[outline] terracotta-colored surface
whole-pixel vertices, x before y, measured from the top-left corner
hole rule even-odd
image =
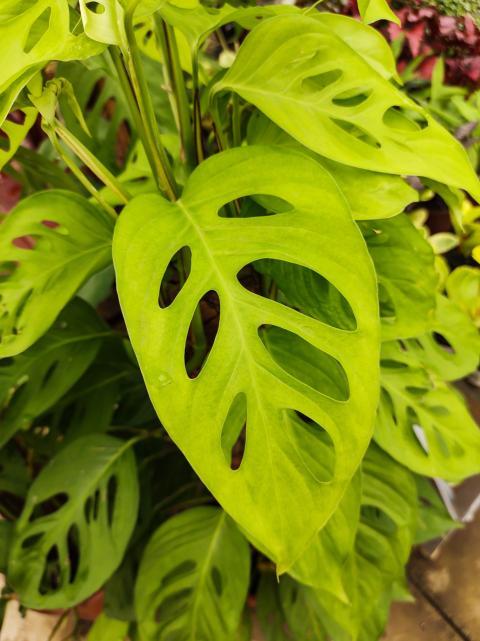
[[[412,603],[396,603],[392,608],[386,633],[383,641],[462,641],[461,638],[433,607],[422,596],[415,588],[411,585],[412,594],[416,601]]]

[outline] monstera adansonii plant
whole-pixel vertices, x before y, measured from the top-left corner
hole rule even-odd
[[[20,202],[0,223],[0,560],[7,579],[4,602],[14,594],[25,608],[69,610],[101,589],[105,606],[88,639],[156,641],[238,641],[250,639],[253,615],[267,638],[276,641],[375,641],[382,634],[391,601],[405,595],[404,567],[413,544],[456,527],[437,495],[430,478],[456,483],[480,470],[480,433],[452,382],[477,369],[480,341],[475,325],[439,285],[432,248],[408,216],[408,205],[419,199],[408,178],[428,179],[480,201],[480,184],[461,145],[403,90],[389,46],[368,22],[396,18],[383,0],[359,3],[362,21],[320,11],[314,6],[203,4],[195,0],[5,0],[0,6],[0,38],[3,54],[0,70],[1,168],[21,194]]]

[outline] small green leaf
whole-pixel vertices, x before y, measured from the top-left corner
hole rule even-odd
[[[0,282],[0,357],[10,356],[20,353],[34,343],[48,328],[68,301],[89,276],[109,264],[111,260],[111,242],[113,222],[105,212],[78,195],[62,191],[52,190],[38,193],[24,200],[8,215],[0,226],[0,250],[3,272]]]
[[[431,371],[442,380],[451,381],[460,379],[474,372],[478,367],[480,355],[480,336],[478,330],[467,314],[453,302],[445,296],[437,295],[437,304],[434,318],[430,325],[431,331],[407,342],[408,349],[416,353],[419,363]]]
[[[285,571],[332,513],[358,464],[369,439],[377,391],[377,305],[373,272],[364,243],[334,182],[315,161],[289,150],[246,146],[216,155],[203,163],[190,176],[181,199],[172,204],[156,194],[134,198],[119,218],[114,241],[114,252],[118,291],[127,327],[151,397],[163,424],[209,489],[249,535]],[[267,257],[308,268],[329,281],[341,294],[354,319],[353,328],[345,329],[319,321],[285,305],[255,294],[242,286],[237,275],[248,264]],[[333,361],[342,378],[341,396],[333,394],[320,377],[296,376],[268,353],[259,331],[265,325],[272,325],[308,352],[313,362]],[[220,325],[214,344],[198,376],[190,379],[185,369],[184,352],[189,325],[198,302],[208,290],[217,292],[220,303]],[[251,195],[264,193],[287,200],[290,209],[276,215],[226,219],[218,214],[226,203]],[[158,303],[161,280],[173,256],[183,247],[191,248],[193,270],[173,304],[163,308]],[[246,403],[246,447],[239,471],[235,469],[221,432],[230,432],[229,410],[239,395]],[[327,483],[310,470],[309,463],[325,434],[336,459]],[[307,419],[295,419],[295,410]]]
[[[306,15],[277,16],[261,23],[247,37],[240,48],[234,64],[213,88],[213,95],[224,90],[234,91],[262,111],[282,128],[308,148],[335,161],[369,170],[398,174],[417,174],[465,189],[480,200],[480,183],[462,146],[425,111],[374,70],[355,50],[319,21]]]
[[[8,575],[24,606],[34,608],[68,608],[84,600],[98,589],[120,564],[136,520],[138,504],[138,487],[135,460],[130,444],[106,435],[91,435],[76,440],[50,461],[31,485],[22,514],[16,524],[15,533],[9,560]]]
[[[17,357],[2,360],[0,370],[0,410],[1,414],[0,447],[4,444],[19,430],[29,428],[35,418],[53,406],[74,384],[82,375],[94,359],[101,344],[100,338],[110,335],[110,331],[100,320],[90,306],[78,299],[74,299],[61,314],[51,329],[34,345]]]
[[[405,213],[393,218],[359,223],[374,264],[379,286],[380,315],[382,323],[382,340],[388,340],[416,336],[423,333],[432,326],[436,303],[435,293],[438,279],[435,269],[433,253],[428,243],[410,221]]]
[[[381,358],[381,378],[382,390],[376,425],[375,438],[378,444],[394,458],[416,473],[456,482],[480,471],[480,430],[470,415],[460,394],[447,384],[433,380],[419,362],[417,352],[397,343],[383,343]]]
[[[480,326],[480,269],[467,266],[461,266],[451,272],[446,282],[446,289],[451,300],[460,308],[469,315],[477,327]]]
[[[222,510],[211,506],[191,509],[169,519],[156,531],[146,547],[141,563],[135,590],[135,602],[141,641],[166,641],[174,638],[180,641],[198,640],[223,641],[230,639],[238,628],[248,589],[250,557],[248,545],[234,523]]]
[[[88,37],[100,43],[111,44],[127,49],[128,45],[125,30],[125,13],[123,3],[116,0],[99,0],[95,2],[88,0],[80,0],[79,5],[85,32]]]

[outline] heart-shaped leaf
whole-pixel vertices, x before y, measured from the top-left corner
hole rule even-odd
[[[190,176],[181,199],[173,204],[158,195],[140,196],[132,200],[121,215],[114,240],[114,257],[119,295],[127,327],[151,397],[163,424],[208,488],[251,537],[285,570],[333,512],[369,441],[377,394],[378,325],[374,275],[365,245],[334,182],[313,160],[290,150],[250,147],[223,152],[205,162]],[[340,329],[247,290],[236,277],[245,266],[267,257],[304,266],[327,279],[349,307],[354,320],[353,329]],[[190,321],[200,300],[209,290],[217,293],[220,303],[220,321],[214,345],[198,377],[190,379],[185,368],[184,353]],[[275,326],[297,349],[306,350],[315,366],[298,377],[269,354],[262,340],[262,326]],[[288,202],[288,210],[271,216],[228,218],[218,214],[227,203],[252,194],[273,195]],[[158,301],[161,280],[172,258],[183,247],[190,247],[192,268],[185,285],[171,305],[161,308]],[[324,436],[330,442],[333,464],[329,478],[319,478],[309,462],[323,451]],[[239,470],[231,469],[235,462],[231,452],[246,422],[246,444]],[[321,369],[333,365],[341,383],[337,391],[314,368]]]
[[[259,24],[244,41],[231,68],[213,88],[213,95],[224,90],[234,91],[261,110],[277,124],[309,149],[344,164],[381,172],[424,176],[468,190],[475,198],[480,199],[480,183],[462,146],[425,111],[374,70],[357,52],[320,21],[305,15],[291,15],[272,18]]]
[[[70,29],[70,12],[69,3],[65,0],[37,0],[26,5],[24,0],[6,0],[0,9],[0,40],[2,44],[3,59],[0,74],[0,124],[2,123],[19,92],[49,60],[59,60],[82,59],[101,53],[104,47],[89,39],[84,33],[74,34]]]
[[[376,270],[379,290],[380,314],[382,325],[382,339],[387,340],[417,336],[427,331],[432,325],[435,313],[436,299],[435,294],[438,278],[434,264],[434,255],[429,244],[410,221],[405,213],[394,218],[359,223]]]
[[[238,628],[248,589],[250,558],[248,544],[234,523],[222,510],[212,507],[199,507],[184,512],[168,520],[156,531],[146,547],[140,567],[135,590],[135,601],[141,641],[166,641],[174,638],[178,641],[224,641],[231,638]]]
[[[362,17],[365,22],[370,23],[380,20],[388,20],[400,24],[400,20],[392,10],[386,0],[358,0],[358,8]]]
[[[20,353],[34,343],[48,328],[68,301],[90,275],[108,265],[111,260],[111,241],[113,229],[113,221],[105,212],[78,195],[62,191],[53,190],[38,193],[22,201],[6,218],[0,226],[0,250],[2,275],[0,279],[0,356],[5,357]]]
[[[417,473],[456,482],[480,471],[480,430],[470,415],[460,394],[446,384],[431,378],[421,364],[414,350],[409,349],[408,342],[401,345],[395,342],[382,344],[381,377],[382,389],[375,434],[375,438],[379,445],[393,457]]]
[[[121,562],[136,520],[138,504],[138,487],[135,460],[130,444],[109,436],[100,434],[86,436],[73,442],[49,462],[32,484],[22,514],[16,523],[15,536],[9,559],[8,576],[23,605],[34,608],[68,608],[82,601],[99,589]]]
[[[100,320],[91,307],[79,299],[74,299],[61,314],[51,329],[34,345],[18,357],[0,360],[0,446],[4,445],[19,429],[28,429],[35,418],[49,409],[75,384],[95,358],[101,343],[101,338],[109,336],[111,332]]]

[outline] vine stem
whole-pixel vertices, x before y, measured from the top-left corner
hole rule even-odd
[[[142,129],[144,145],[158,186],[167,196],[171,201],[175,201],[177,197],[177,188],[167,154],[162,143],[151,99],[144,74],[133,26],[133,17],[138,1],[130,4],[125,16],[125,26],[128,49],[123,51],[126,67],[138,107],[139,113],[144,125]]]
[[[53,127],[55,132],[58,136],[81,161],[118,197],[123,204],[127,204],[131,197],[129,193],[121,183],[117,179],[92,153],[83,143],[79,140],[59,121],[55,120]]]
[[[97,201],[108,214],[110,216],[114,219],[116,219],[117,215],[114,209],[104,200],[102,196],[92,183],[88,179],[81,170],[62,148],[54,132],[51,133],[50,139],[54,148],[59,156],[77,179],[85,188]]]
[[[181,67],[177,43],[173,28],[164,21],[159,15],[155,14],[154,18],[158,38],[162,51],[169,84],[173,93],[177,115],[177,120],[182,146],[183,153],[188,169],[192,170],[195,164],[195,152],[191,113],[188,98],[183,71]]]

